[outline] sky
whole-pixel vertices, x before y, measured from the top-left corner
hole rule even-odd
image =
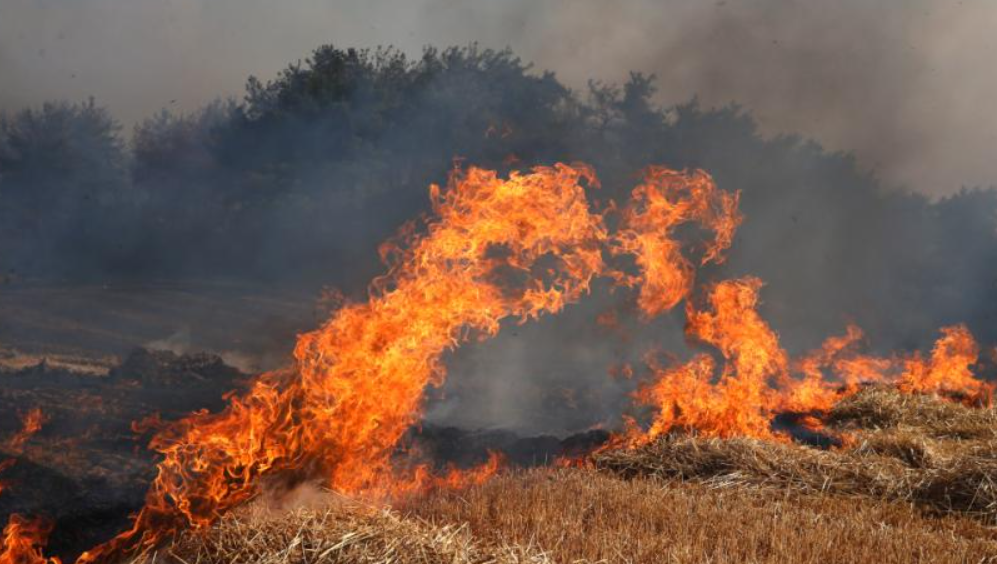
[[[367,0],[350,2],[321,0],[0,0],[0,109],[12,110],[50,100],[83,100],[92,95],[128,127],[162,108],[189,112],[219,96],[239,97],[249,74],[267,79],[322,44],[364,47],[389,44],[416,55],[424,45],[464,45],[473,41],[490,48],[510,47],[538,69],[551,70],[568,85],[582,91],[589,79],[621,83],[633,70],[658,76],[658,101],[665,106],[697,97],[706,108],[736,102],[755,115],[765,135],[793,133],[817,140],[830,149],[856,153],[860,166],[876,173],[890,188],[907,188],[939,197],[964,187],[997,185],[997,73],[991,71],[997,48],[997,2],[989,0],[751,0],[619,0]]]

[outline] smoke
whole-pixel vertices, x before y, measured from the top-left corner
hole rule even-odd
[[[81,99],[93,94],[126,123],[135,123],[162,107],[193,110],[220,95],[238,95],[246,75],[269,76],[321,43],[357,46],[393,45],[414,54],[424,45],[465,44],[474,40],[492,49],[508,46],[540,68],[555,70],[564,82],[581,89],[590,78],[621,82],[631,69],[657,74],[662,102],[677,103],[696,95],[706,107],[736,101],[752,112],[766,134],[795,133],[814,138],[830,149],[856,152],[861,166],[877,171],[888,186],[906,186],[930,195],[952,193],[962,186],[989,185],[997,175],[997,166],[988,155],[997,131],[997,81],[987,69],[997,39],[990,31],[997,7],[986,0],[918,0],[907,2],[768,0],[757,2],[698,2],[642,0],[610,4],[596,0],[490,1],[337,2],[298,0],[277,5],[261,0],[218,0],[203,3],[184,0],[5,0],[0,6],[0,107],[14,108],[43,99]]]
[[[605,186],[598,196],[625,200],[640,168],[651,163],[708,169],[725,191],[741,190],[746,220],[725,267],[704,273],[703,279],[756,275],[767,281],[761,308],[792,354],[802,352],[854,321],[867,330],[875,351],[925,347],[941,325],[966,321],[985,343],[996,339],[997,192],[955,192],[963,185],[989,185],[997,175],[997,165],[985,154],[997,129],[993,78],[985,70],[989,20],[997,8],[982,2],[834,3],[776,1],[730,2],[452,1],[338,3],[302,0],[277,5],[262,0],[164,1],[142,0],[2,0],[0,7],[0,107],[12,110],[47,99],[79,100],[93,94],[126,124],[141,122],[163,107],[174,113],[135,130],[130,153],[112,142],[105,147],[114,170],[103,172],[89,140],[110,136],[68,128],[68,162],[94,162],[92,168],[49,179],[45,142],[32,166],[0,152],[24,170],[4,170],[4,195],[22,199],[37,217],[38,244],[11,220],[1,224],[4,273],[14,257],[30,257],[41,276],[152,279],[233,278],[313,293],[325,283],[362,298],[366,282],[380,271],[375,248],[403,222],[427,211],[426,185],[443,181],[453,157],[497,169],[512,154],[524,165],[579,160],[594,164]],[[621,302],[604,288],[562,315],[506,329],[494,341],[466,346],[449,359],[452,377],[429,409],[429,421],[475,428],[501,426],[524,432],[573,432],[618,418],[634,382],[610,378],[607,370],[656,348],[685,354],[680,311],[646,327],[632,323],[619,335],[595,324],[597,315]],[[249,74],[268,79],[328,41],[341,48],[392,44],[413,55],[425,44],[509,45],[537,70],[528,77],[507,60],[443,72],[379,91],[361,69],[341,74],[363,87],[354,92],[325,92],[314,109],[308,96],[288,96],[288,106],[266,117],[267,99],[240,107],[207,103],[221,96],[240,97]],[[266,316],[240,303],[222,317],[216,302],[141,338],[146,342],[182,332],[157,346],[221,350],[246,369],[284,358],[308,314]],[[640,78],[606,106],[585,106],[588,79],[625,83],[632,69],[657,74],[655,102],[671,108],[667,121],[643,103]],[[86,194],[104,189],[125,168],[123,213],[107,211]],[[251,359],[222,339],[212,347],[205,326],[224,336],[242,329]],[[28,116],[23,123],[67,123],[61,116],[100,114],[86,106],[53,111],[49,121]],[[856,152],[856,163],[781,133],[814,137],[833,150]],[[0,339],[23,333],[9,316],[0,329]],[[612,118],[595,126],[587,110],[612,112]],[[741,103],[747,113],[707,107]],[[485,133],[512,124],[508,138]],[[885,188],[913,188],[935,200]],[[697,95],[701,108],[679,105]]]

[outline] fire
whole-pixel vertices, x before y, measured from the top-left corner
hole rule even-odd
[[[844,335],[828,337],[820,348],[795,361],[794,366],[801,376],[800,380],[788,380],[784,378],[780,383],[787,391],[782,400],[781,407],[783,411],[802,413],[827,411],[843,396],[857,391],[862,383],[882,382],[886,371],[890,369],[892,362],[862,355],[857,350],[864,339],[864,333],[857,325],[849,324]],[[814,422],[813,417],[808,420]]]
[[[602,216],[591,211],[582,184],[597,185],[593,172],[585,166],[558,165],[500,179],[494,172],[474,168],[453,176],[447,188],[431,187],[434,217],[426,222],[423,236],[416,235],[414,224],[403,230],[400,240],[381,247],[390,271],[372,284],[368,302],[343,306],[322,328],[298,338],[295,367],[261,376],[246,395],[230,397],[230,406],[220,414],[197,413],[159,434],[151,445],[165,457],[142,510],[131,529],[108,544],[83,555],[84,563],[147,547],[185,526],[209,526],[220,514],[255,495],[261,478],[285,472],[323,474],[329,486],[345,493],[382,495],[412,490],[412,481],[425,482],[424,473],[395,472],[391,456],[405,431],[419,419],[426,385],[440,385],[445,377],[441,354],[467,340],[495,335],[504,319],[524,321],[562,308],[587,293],[592,279],[604,271],[602,249],[608,237]],[[455,470],[443,479],[447,483],[461,482]]]
[[[612,242],[614,254],[633,255],[640,270],[639,276],[614,273],[620,284],[632,287],[639,286],[638,306],[647,317],[653,317],[673,308],[691,293],[695,276],[695,265],[682,254],[682,245],[673,235],[677,226],[694,221],[714,234],[713,240],[707,246],[700,264],[723,263],[723,252],[732,244],[734,234],[742,219],[738,211],[739,193],[732,194],[718,190],[711,177],[706,173],[698,170],[688,174],[656,166],[646,170],[643,182],[633,190],[631,201],[622,211],[621,227]]]
[[[901,389],[912,392],[964,394],[973,400],[991,392],[986,384],[976,379],[971,368],[978,360],[979,348],[973,336],[964,325],[942,328],[942,336],[935,344],[929,359],[923,360],[920,355],[916,355],[904,362],[905,370],[900,381]]]
[[[761,281],[755,278],[719,282],[708,291],[709,310],[701,310],[688,301],[686,333],[690,340],[716,347],[725,362],[718,378],[714,358],[704,353],[683,364],[663,368],[652,357],[648,363],[654,375],[652,382],[641,387],[634,396],[641,403],[655,408],[655,417],[646,432],[631,425],[625,442],[635,446],[675,429],[691,430],[707,436],[720,437],[742,436],[780,440],[788,439],[770,429],[775,413],[798,412],[803,426],[815,430],[821,427],[819,416],[844,397],[857,391],[863,383],[890,383],[907,392],[932,393],[954,396],[972,403],[987,403],[993,387],[976,379],[970,368],[977,360],[978,346],[965,326],[945,327],[928,360],[916,354],[906,358],[879,358],[862,354],[857,350],[864,334],[856,325],[849,326],[845,335],[828,338],[821,348],[791,363],[779,343],[778,336],[756,311]]]
[[[710,436],[725,437],[743,435],[771,438],[770,421],[778,402],[771,384],[773,380],[787,371],[788,361],[775,333],[762,319],[756,309],[761,281],[755,278],[725,281],[712,287],[708,295],[709,310],[698,308],[688,301],[686,334],[690,339],[716,347],[725,360],[718,382],[714,383],[715,361],[707,354],[699,354],[691,361],[678,367],[667,369],[652,364],[656,377],[654,383],[639,390],[637,400],[658,407],[657,416],[642,440],[651,439],[674,428],[691,429]]]
[[[47,421],[46,417],[40,408],[33,408],[24,414],[21,419],[22,425],[21,430],[9,439],[6,446],[13,452],[18,452],[22,451],[25,445],[30,438],[38,432]]]
[[[42,553],[52,526],[43,520],[26,518],[16,514],[11,515],[3,533],[4,538],[2,552],[0,552],[0,564],[62,564],[58,558],[45,558]]]
[[[220,414],[197,413],[158,434],[150,446],[165,456],[144,507],[131,529],[108,544],[82,555],[83,563],[151,546],[184,526],[207,527],[222,513],[255,495],[261,478],[284,473],[320,472],[330,487],[350,494],[385,495],[410,491],[427,482],[424,471],[398,472],[391,457],[406,430],[419,419],[425,387],[442,383],[446,375],[440,356],[469,338],[494,336],[505,318],[522,322],[557,311],[586,294],[594,277],[609,274],[625,285],[642,284],[641,301],[649,310],[660,311],[678,302],[691,288],[693,268],[670,235],[677,225],[695,220],[714,233],[702,262],[719,262],[739,221],[736,197],[718,190],[706,172],[681,173],[658,167],[649,169],[642,184],[634,192],[634,203],[623,210],[622,229],[611,238],[602,215],[591,210],[583,185],[598,186],[594,172],[585,165],[555,165],[500,179],[495,172],[474,168],[453,175],[447,187],[431,186],[433,214],[420,237],[413,223],[404,228],[399,240],[382,246],[381,253],[390,271],[372,283],[368,302],[343,306],[322,328],[299,337],[293,368],[260,376],[247,395],[230,397],[230,406]],[[640,278],[609,270],[602,255],[608,247],[613,254],[639,251]],[[491,474],[492,461],[466,478],[452,470],[442,483],[453,484]],[[649,258],[657,252],[668,261],[664,265]],[[658,291],[672,292],[662,300]]]
[[[752,277],[715,283],[694,300],[696,264],[675,232],[682,225],[693,224],[709,235],[699,254],[699,265],[722,262],[742,218],[738,210],[739,194],[720,191],[705,171],[681,172],[651,166],[624,206],[593,211],[585,191],[599,184],[588,166],[559,164],[501,178],[495,172],[476,168],[455,172],[446,187],[430,186],[433,213],[420,224],[409,223],[395,240],[380,247],[388,272],[372,282],[366,302],[342,304],[319,329],[299,336],[292,366],[259,376],[246,393],[228,396],[228,407],[219,413],[197,412],[176,423],[160,424],[150,446],[163,457],[143,508],[128,531],[79,557],[81,563],[104,561],[147,549],[184,528],[207,528],[225,512],[255,496],[267,481],[296,481],[320,476],[328,487],[347,494],[385,498],[441,487],[457,487],[481,482],[496,472],[503,461],[495,454],[479,468],[434,474],[428,466],[397,452],[404,433],[421,419],[426,387],[442,385],[446,376],[442,355],[469,340],[495,336],[504,322],[524,322],[557,311],[587,295],[594,279],[604,276],[637,291],[636,304],[645,318],[656,317],[685,301],[689,341],[717,350],[722,361],[704,352],[683,364],[668,367],[649,360],[654,379],[637,390],[636,400],[655,408],[655,419],[645,432],[633,424],[626,440],[636,444],[680,427],[719,437],[742,435],[784,440],[769,425],[779,411],[820,412],[864,381],[895,381],[910,391],[943,392],[984,391],[969,371],[978,351],[966,328],[947,328],[929,359],[875,359],[856,352],[862,333],[855,327],[797,362],[791,362],[774,332],[757,311],[762,281]],[[9,562],[43,562],[39,547],[48,530],[21,518],[11,519],[4,552],[36,559]],[[632,258],[636,273],[615,266],[615,260]],[[607,227],[609,217],[619,218],[613,230]],[[629,378],[632,372],[628,364],[619,374]],[[32,421],[42,425],[40,410]]]

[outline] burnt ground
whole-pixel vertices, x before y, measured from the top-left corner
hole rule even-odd
[[[23,282],[0,284],[0,462],[13,459],[16,463],[0,472],[0,524],[12,513],[46,517],[55,522],[49,550],[65,559],[116,534],[128,524],[128,516],[141,507],[145,491],[155,473],[156,455],[146,448],[150,435],[133,432],[132,423],[157,414],[167,421],[199,409],[218,410],[224,406],[223,393],[240,388],[253,373],[286,364],[296,333],[315,327],[329,312],[306,295],[239,283],[203,282],[72,286]],[[502,451],[511,465],[534,466],[552,462],[557,457],[577,454],[607,439],[604,431],[587,432],[565,439],[551,436],[523,437],[501,430],[472,431],[426,425],[413,429],[404,443],[438,466],[471,466],[487,459],[489,451]],[[19,449],[9,441],[22,427],[21,417],[36,407],[44,413],[45,424]]]
[[[219,354],[230,364],[246,371],[261,371],[285,364],[296,334],[314,328],[328,315],[315,300],[316,292],[281,289],[241,282],[203,281],[132,284],[64,284],[24,281],[0,284],[0,349],[12,349],[23,355],[41,355],[103,365],[104,369],[119,362],[137,346],[169,350],[179,353],[209,351]]]
[[[45,517],[55,521],[56,531],[52,538],[52,550],[59,553],[85,548],[111,535],[126,524],[128,515],[141,506],[145,490],[154,475],[155,457],[145,447],[148,438],[133,431],[131,423],[159,413],[164,419],[177,419],[195,408],[220,409],[224,392],[239,388],[248,376],[222,362],[218,356],[203,354],[179,356],[172,353],[136,349],[125,361],[104,375],[76,372],[42,363],[15,371],[0,371],[0,457],[17,461],[0,475],[7,486],[0,495],[0,519],[13,512]],[[42,428],[19,448],[8,440],[22,428],[21,415],[37,407],[46,418]]]

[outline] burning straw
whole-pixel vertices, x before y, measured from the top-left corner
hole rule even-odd
[[[907,395],[874,387],[841,402],[828,416],[847,443],[837,450],[820,450],[812,447],[747,438],[700,438],[693,435],[668,434],[638,448],[603,452],[592,458],[596,467],[625,477],[650,476],[702,482],[715,487],[755,487],[784,489],[806,494],[833,494],[905,501],[933,511],[967,513],[997,524],[997,429],[994,409],[974,409],[928,396]]]

